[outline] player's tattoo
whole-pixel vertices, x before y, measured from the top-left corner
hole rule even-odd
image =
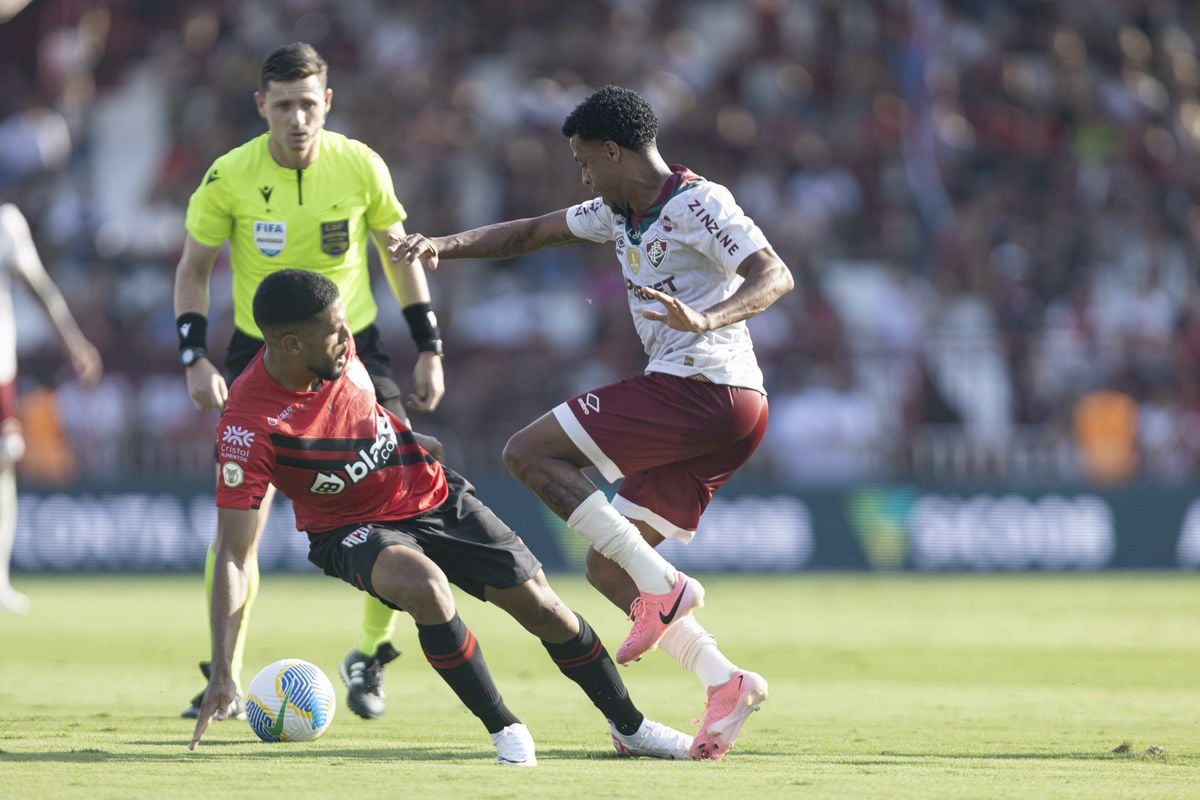
[[[561,234],[549,236],[542,243],[543,246],[557,246],[567,244],[583,243],[585,240],[574,235],[569,230]]]
[[[526,252],[524,237],[520,231],[514,231],[506,240],[497,247],[492,249],[485,254],[487,257],[500,258],[508,258]]]
[[[535,491],[547,506],[563,520],[567,520],[571,514],[579,505],[596,491],[596,486],[580,472],[570,476],[547,476],[547,480],[540,487],[534,487]]]

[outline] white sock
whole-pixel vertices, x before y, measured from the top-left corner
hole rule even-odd
[[[648,544],[635,526],[612,506],[601,491],[597,490],[574,510],[567,521],[568,526],[578,533],[600,553],[620,566],[630,575],[640,591],[652,594],[665,594],[671,590],[675,577],[675,569]]]
[[[17,494],[16,490],[15,467],[9,464],[0,467],[0,590],[10,587],[9,572],[11,553],[15,539]]]
[[[717,686],[727,682],[736,668],[718,649],[715,637],[708,633],[691,614],[670,625],[658,646],[674,658],[687,670],[693,673],[705,687]]]

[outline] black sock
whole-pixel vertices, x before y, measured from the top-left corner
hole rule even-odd
[[[598,709],[624,735],[631,735],[637,731],[644,718],[634,705],[614,663],[598,637],[588,623],[576,613],[580,628],[578,635],[565,643],[558,644],[542,641],[544,646],[562,673],[580,686]]]
[[[507,709],[493,681],[476,638],[456,614],[449,622],[435,625],[417,625],[419,641],[428,661],[452,689],[468,709],[482,721],[489,733],[497,733],[505,727],[521,721]]]

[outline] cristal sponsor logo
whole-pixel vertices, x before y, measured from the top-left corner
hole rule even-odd
[[[577,398],[578,403],[585,416],[593,412],[600,413],[600,402],[598,396],[589,392],[585,396]]]
[[[222,437],[222,442],[229,444],[244,447],[250,447],[253,443],[255,434],[247,429],[236,425],[230,425],[223,430]]]
[[[240,448],[229,445],[222,444],[219,449],[219,456],[224,459],[233,459],[243,461],[248,461],[250,456],[250,451],[244,448]]]
[[[344,537],[340,544],[346,548],[352,548],[365,542],[369,535],[370,530],[368,526],[363,526],[356,529]]]
[[[359,459],[353,462],[347,463],[344,468],[352,483],[356,484],[368,476],[371,472],[379,469],[384,466],[397,447],[397,439],[390,422],[384,414],[377,414],[377,435],[376,439],[369,449],[362,449],[358,451]]]
[[[230,488],[235,488],[243,483],[244,477],[244,472],[242,467],[236,463],[228,462],[223,464],[221,469],[222,479],[226,486]]]
[[[317,474],[315,479],[309,490],[312,493],[329,495],[340,494],[345,488],[345,481],[340,477],[333,473],[326,473],[322,472]]]

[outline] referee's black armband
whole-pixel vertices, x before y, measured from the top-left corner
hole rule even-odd
[[[176,328],[179,338],[179,349],[196,348],[206,349],[207,325],[207,319],[205,315],[194,312],[187,312],[176,318]]]
[[[438,355],[443,355],[442,341],[435,314],[430,303],[414,303],[403,308],[402,311],[418,350],[422,352],[432,352]]]

